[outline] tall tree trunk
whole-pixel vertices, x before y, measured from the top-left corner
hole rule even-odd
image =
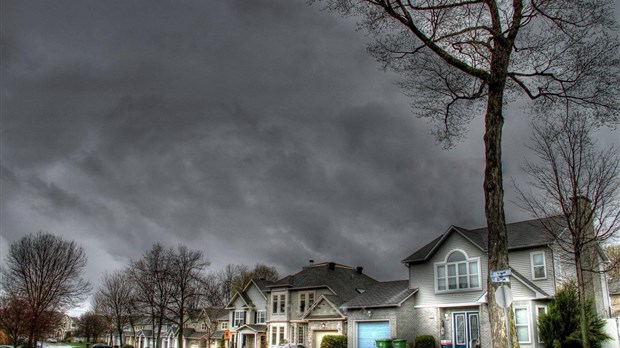
[[[588,326],[586,314],[587,310],[586,298],[587,296],[585,288],[585,278],[583,274],[582,263],[582,258],[580,252],[575,252],[574,257],[575,261],[577,284],[578,297],[580,309],[580,328],[583,348],[590,348],[590,344],[588,332]]]
[[[496,48],[491,64],[491,72],[488,84],[488,95],[485,119],[485,133],[484,137],[485,149],[485,160],[486,164],[484,179],[485,209],[488,231],[488,265],[489,271],[508,269],[507,234],[503,202],[504,196],[503,186],[501,146],[502,140],[502,130],[504,122],[503,113],[503,97],[506,81],[506,72],[509,61],[510,47],[503,47],[507,44],[497,37],[495,42]],[[491,282],[488,276],[487,285],[487,296],[494,348],[502,348],[507,346],[507,337],[511,336],[510,332],[506,332],[506,323],[503,309],[496,303],[495,292],[499,284]],[[519,347],[516,339],[511,337],[513,347]],[[509,310],[509,318],[512,318],[512,310]]]

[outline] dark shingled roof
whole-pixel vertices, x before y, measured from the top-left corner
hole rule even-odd
[[[270,285],[274,282],[263,279],[253,279],[252,281],[254,282],[261,292],[262,290],[263,294],[264,292],[269,290],[268,287]]]
[[[281,287],[286,287],[290,290],[305,289],[330,288],[335,294],[334,298],[330,296],[329,300],[337,306],[360,294],[357,289],[367,290],[379,282],[376,280],[364,274],[353,267],[328,262],[304,267],[299,273],[287,276],[266,287],[271,289]]]
[[[543,223],[539,219],[531,220],[507,224],[508,244],[508,249],[512,250],[551,244],[553,241],[553,237],[544,231]],[[447,231],[406,258],[402,262],[406,264],[412,264],[426,262],[451,233],[458,233],[485,252],[487,252],[488,229],[486,227],[470,230],[455,226],[451,226]]]
[[[417,289],[409,289],[409,280],[400,280],[398,281],[394,281],[382,282],[377,284],[363,293],[355,297],[341,306],[342,308],[353,309],[357,308],[390,307],[400,306],[407,299],[417,292]]]

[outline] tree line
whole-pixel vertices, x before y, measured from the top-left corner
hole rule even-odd
[[[24,237],[10,246],[5,265],[1,270],[0,289],[0,331],[4,332],[7,341],[15,346],[34,347],[36,342],[52,336],[60,324],[65,312],[83,302],[92,293],[91,309],[80,317],[76,334],[89,342],[94,341],[103,334],[116,333],[122,343],[125,327],[135,329],[136,320],[147,318],[152,325],[158,348],[164,324],[171,324],[182,329],[193,314],[200,310],[209,309],[211,315],[217,317],[224,313],[224,308],[233,294],[243,289],[251,279],[259,278],[274,281],[280,276],[274,267],[258,264],[253,267],[229,264],[222,270],[207,273],[209,262],[202,251],[190,249],[182,245],[167,248],[156,243],[138,259],[133,259],[122,269],[104,273],[99,286],[94,292],[90,283],[83,278],[87,260],[85,252],[77,243],[49,233],[38,232]],[[178,335],[178,346],[182,348],[182,335]],[[208,330],[213,330],[209,322],[205,321]]]

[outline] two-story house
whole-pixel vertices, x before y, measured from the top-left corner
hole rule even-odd
[[[414,296],[415,308],[413,319],[415,335],[430,334],[456,348],[470,348],[480,345],[484,347],[492,345],[486,295],[489,274],[487,248],[488,229],[482,228],[472,230],[451,226],[447,231],[403,260],[404,264],[409,268],[409,288],[417,290]],[[537,331],[537,316],[546,310],[548,301],[554,297],[556,290],[564,279],[574,274],[575,267],[557,245],[554,239],[545,231],[539,219],[507,224],[510,273],[510,283],[513,299],[512,306],[514,313],[517,337],[521,347],[540,347],[541,343]],[[594,276],[592,281],[596,283],[593,288],[600,289],[594,294],[600,306],[598,314],[607,315],[610,306],[604,276]],[[367,348],[359,345],[354,348]]]
[[[267,340],[266,335],[268,286],[272,283],[263,279],[252,279],[244,288],[243,290],[234,294],[231,298],[226,308],[230,311],[228,324],[230,348],[266,348],[267,344]]]
[[[270,290],[268,313],[268,343],[270,347],[275,347],[284,342],[303,344],[311,348],[319,348],[323,336],[330,334],[347,334],[347,318],[346,314],[341,306],[346,302],[363,293],[379,282],[365,274],[362,267],[353,267],[337,264],[332,262],[307,265],[298,273],[283,278],[268,286]]]

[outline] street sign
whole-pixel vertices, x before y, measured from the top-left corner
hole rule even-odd
[[[512,303],[513,301],[513,297],[511,289],[509,287],[502,284],[496,289],[495,294],[495,298],[496,302],[500,307],[505,308],[509,307]]]
[[[509,276],[505,276],[501,277],[497,276],[491,276],[491,278],[490,278],[492,283],[505,283],[510,282],[510,280]]]
[[[490,276],[493,277],[501,277],[510,276],[511,274],[511,270],[509,269],[504,269],[506,270],[502,270],[494,271],[490,272]]]

